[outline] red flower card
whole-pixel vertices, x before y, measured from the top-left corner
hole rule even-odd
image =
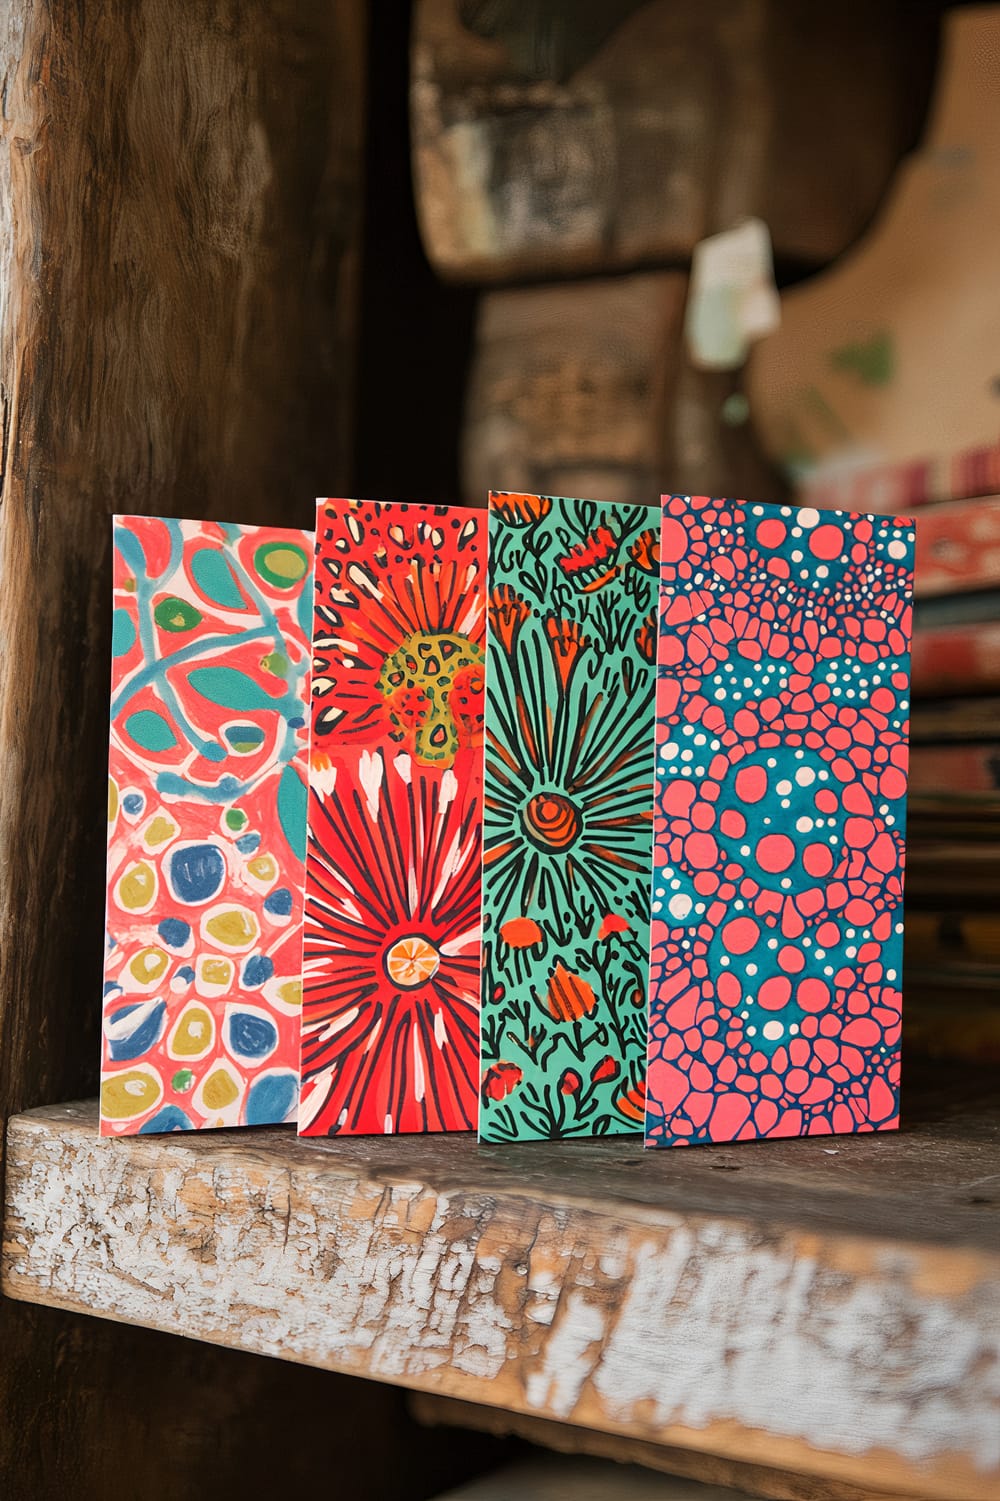
[[[468,1130],[477,1124],[483,687],[487,534],[485,514],[448,507],[329,499],[318,502],[301,1077],[300,1134],[317,1135]]]
[[[665,497],[661,529],[656,780],[646,1135],[653,1146],[892,1129],[898,1124],[903,879],[909,702],[909,650],[914,534],[909,520],[693,497]]]

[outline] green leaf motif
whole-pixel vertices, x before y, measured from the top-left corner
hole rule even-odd
[[[191,671],[188,680],[191,687],[202,697],[219,707],[245,712],[251,712],[262,709],[273,710],[278,706],[277,701],[264,691],[250,676],[239,670],[223,666],[197,668]]]
[[[153,612],[155,621],[160,628],[173,633],[184,632],[192,629],[202,621],[202,613],[188,602],[176,597],[169,596],[157,602]]]
[[[306,789],[294,766],[288,764],[283,770],[279,783],[277,797],[277,807],[280,824],[290,848],[297,859],[304,860],[306,851],[307,796]]]

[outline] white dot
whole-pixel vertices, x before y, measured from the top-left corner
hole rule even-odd
[[[764,1037],[769,1040],[777,1040],[784,1034],[784,1027],[782,1023],[776,1020],[771,1020],[766,1023],[762,1029]]]
[[[799,526],[808,529],[817,525],[820,518],[818,510],[808,507],[797,509],[796,518]]]
[[[668,904],[668,909],[672,917],[678,921],[683,921],[690,915],[693,905],[691,897],[685,893],[679,893],[671,898]]]
[[[906,556],[907,549],[906,545],[903,541],[896,539],[891,542],[887,549],[890,557],[899,560]]]

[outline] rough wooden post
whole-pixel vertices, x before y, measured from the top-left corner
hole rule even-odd
[[[3,477],[0,517],[0,1111],[93,1090],[98,1056],[106,742],[110,514],[117,510],[307,524],[313,495],[346,483],[365,51],[363,0],[92,0],[8,0],[0,19],[0,389]],[[115,1474],[132,1473],[150,1496],[236,1495],[247,1481],[289,1473],[243,1441],[277,1396],[275,1370],[144,1334],[4,1304],[0,1314],[0,1491],[11,1498],[111,1494]],[[163,1462],[154,1474],[134,1467],[157,1441]],[[242,1407],[238,1431],[222,1421]],[[221,1407],[212,1387],[231,1393]]]

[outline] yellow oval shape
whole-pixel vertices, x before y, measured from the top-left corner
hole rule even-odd
[[[170,1047],[171,1055],[178,1057],[198,1057],[204,1055],[210,1046],[213,1038],[213,1024],[211,1015],[206,1008],[199,1006],[191,1006],[184,1012],[176,1028]]]
[[[260,881],[271,881],[276,878],[278,871],[277,863],[272,855],[264,853],[257,856],[248,862],[247,868],[250,874]]]
[[[140,861],[129,868],[123,875],[118,883],[117,898],[118,905],[129,911],[140,911],[149,907],[153,900],[156,892],[156,875],[152,867],[146,862]]]
[[[209,1110],[223,1110],[239,1097],[239,1089],[231,1074],[224,1069],[216,1069],[205,1082],[202,1097],[204,1105]]]
[[[302,980],[287,980],[277,988],[277,995],[284,1004],[290,1007],[302,1007]]]
[[[132,1070],[112,1075],[103,1081],[101,1087],[101,1113],[106,1120],[128,1120],[146,1112],[158,1101],[162,1093],[162,1086],[152,1074],[136,1070]]]
[[[218,913],[207,919],[205,926],[206,933],[223,946],[238,949],[248,947],[256,940],[259,931],[257,922],[252,912],[245,908],[234,908]]]
[[[273,574],[294,583],[303,577],[308,565],[299,553],[292,549],[276,546],[267,551],[266,562],[268,568]]]
[[[204,984],[216,986],[229,986],[233,976],[233,966],[231,961],[222,957],[206,957],[200,965],[200,976]]]
[[[129,964],[129,970],[136,981],[143,985],[153,983],[161,977],[169,965],[168,955],[162,950],[156,947],[147,947],[135,954]]]
[[[163,815],[156,815],[148,827],[145,836],[145,842],[148,847],[155,848],[173,837],[178,831],[177,825]]]
[[[108,823],[113,824],[117,816],[119,802],[117,785],[113,778],[109,778],[108,797]]]

